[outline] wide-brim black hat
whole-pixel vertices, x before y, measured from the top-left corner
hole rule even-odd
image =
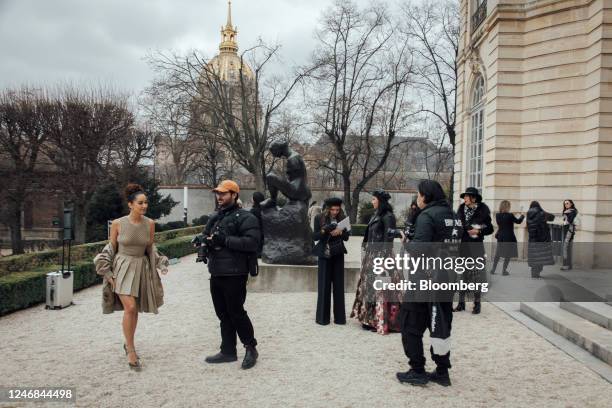
[[[383,189],[377,189],[369,193],[380,200],[381,199],[385,201],[389,201],[390,197],[391,198],[390,194]]]
[[[482,201],[482,197],[479,192],[477,188],[473,187],[467,187],[464,193],[460,194],[460,198],[464,198],[465,195],[469,195],[475,198],[478,202]]]
[[[324,205],[325,207],[340,206],[343,204],[343,200],[341,198],[337,197],[330,197],[326,199],[325,198]]]

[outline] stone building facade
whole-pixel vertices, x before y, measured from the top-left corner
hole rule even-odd
[[[459,54],[457,125],[454,190],[458,193],[471,185],[481,189],[484,199],[492,209],[497,209],[501,200],[510,200],[514,211],[527,210],[532,200],[538,200],[544,209],[557,215],[561,213],[563,199],[572,199],[581,213],[581,221],[575,241],[590,242],[612,242],[612,1],[596,0],[567,0],[561,1],[539,0],[460,0],[461,20]],[[526,240],[524,229],[518,235],[519,241]]]

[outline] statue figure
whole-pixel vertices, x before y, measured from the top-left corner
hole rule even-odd
[[[299,265],[314,264],[317,260],[312,254],[312,232],[308,216],[308,204],[312,195],[307,183],[307,175],[305,163],[301,155],[291,149],[286,142],[277,141],[271,144],[270,151],[277,158],[286,157],[286,177],[275,174],[268,175],[266,180],[271,197],[261,203],[264,244],[262,252],[262,260],[267,263],[276,264],[292,264]],[[279,191],[289,200],[281,209],[277,207]]]
[[[262,208],[269,208],[277,206],[277,199],[279,191],[288,198],[290,204],[297,201],[303,202],[307,204],[312,195],[306,183],[307,179],[306,167],[301,155],[292,150],[286,142],[277,141],[272,143],[269,149],[273,156],[278,158],[283,157],[287,158],[286,169],[286,179],[276,174],[269,174],[266,179],[270,194],[270,198],[261,203]]]

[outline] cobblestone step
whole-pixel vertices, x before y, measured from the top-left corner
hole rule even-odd
[[[584,318],[561,308],[558,302],[524,302],[520,304],[520,311],[535,320],[562,336],[588,351],[595,356],[608,364],[612,365],[612,331],[591,322]]]
[[[560,305],[561,308],[581,317],[589,321],[609,330],[612,330],[612,306],[605,303],[595,302],[561,302]]]

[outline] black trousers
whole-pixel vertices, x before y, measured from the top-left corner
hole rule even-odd
[[[243,306],[246,298],[246,286],[248,275],[242,276],[211,277],[210,282],[210,290],[215,312],[220,321],[221,336],[222,340],[220,349],[223,354],[236,355],[236,343],[237,345],[236,333],[240,338],[241,342],[246,346],[253,346],[257,345],[252,324]]]
[[[495,255],[492,268],[492,272],[495,272],[499,261],[501,256]],[[503,267],[503,271],[507,271],[507,268],[509,264],[511,258],[506,258],[508,257],[504,258]]]
[[[531,266],[531,276],[534,277],[539,277],[541,272],[543,271],[543,265],[535,265]]]
[[[326,325],[330,323],[330,319],[331,297],[333,292],[333,300],[334,320],[336,324],[346,324],[344,289],[344,255],[340,255],[330,258],[318,257],[318,291],[316,317],[316,323]]]
[[[400,311],[402,340],[404,351],[409,360],[409,364],[412,369],[418,372],[424,372],[425,368],[426,359],[424,355],[423,339],[423,334],[426,328],[432,333],[432,310],[431,303],[403,303]],[[444,327],[433,328],[435,330],[440,330],[450,336],[452,321],[452,302],[441,302],[436,304],[441,315],[435,319],[437,325],[444,325]],[[443,355],[434,354],[433,347],[429,347],[432,359],[436,364],[438,372],[446,372],[451,368],[450,359],[450,351]]]

